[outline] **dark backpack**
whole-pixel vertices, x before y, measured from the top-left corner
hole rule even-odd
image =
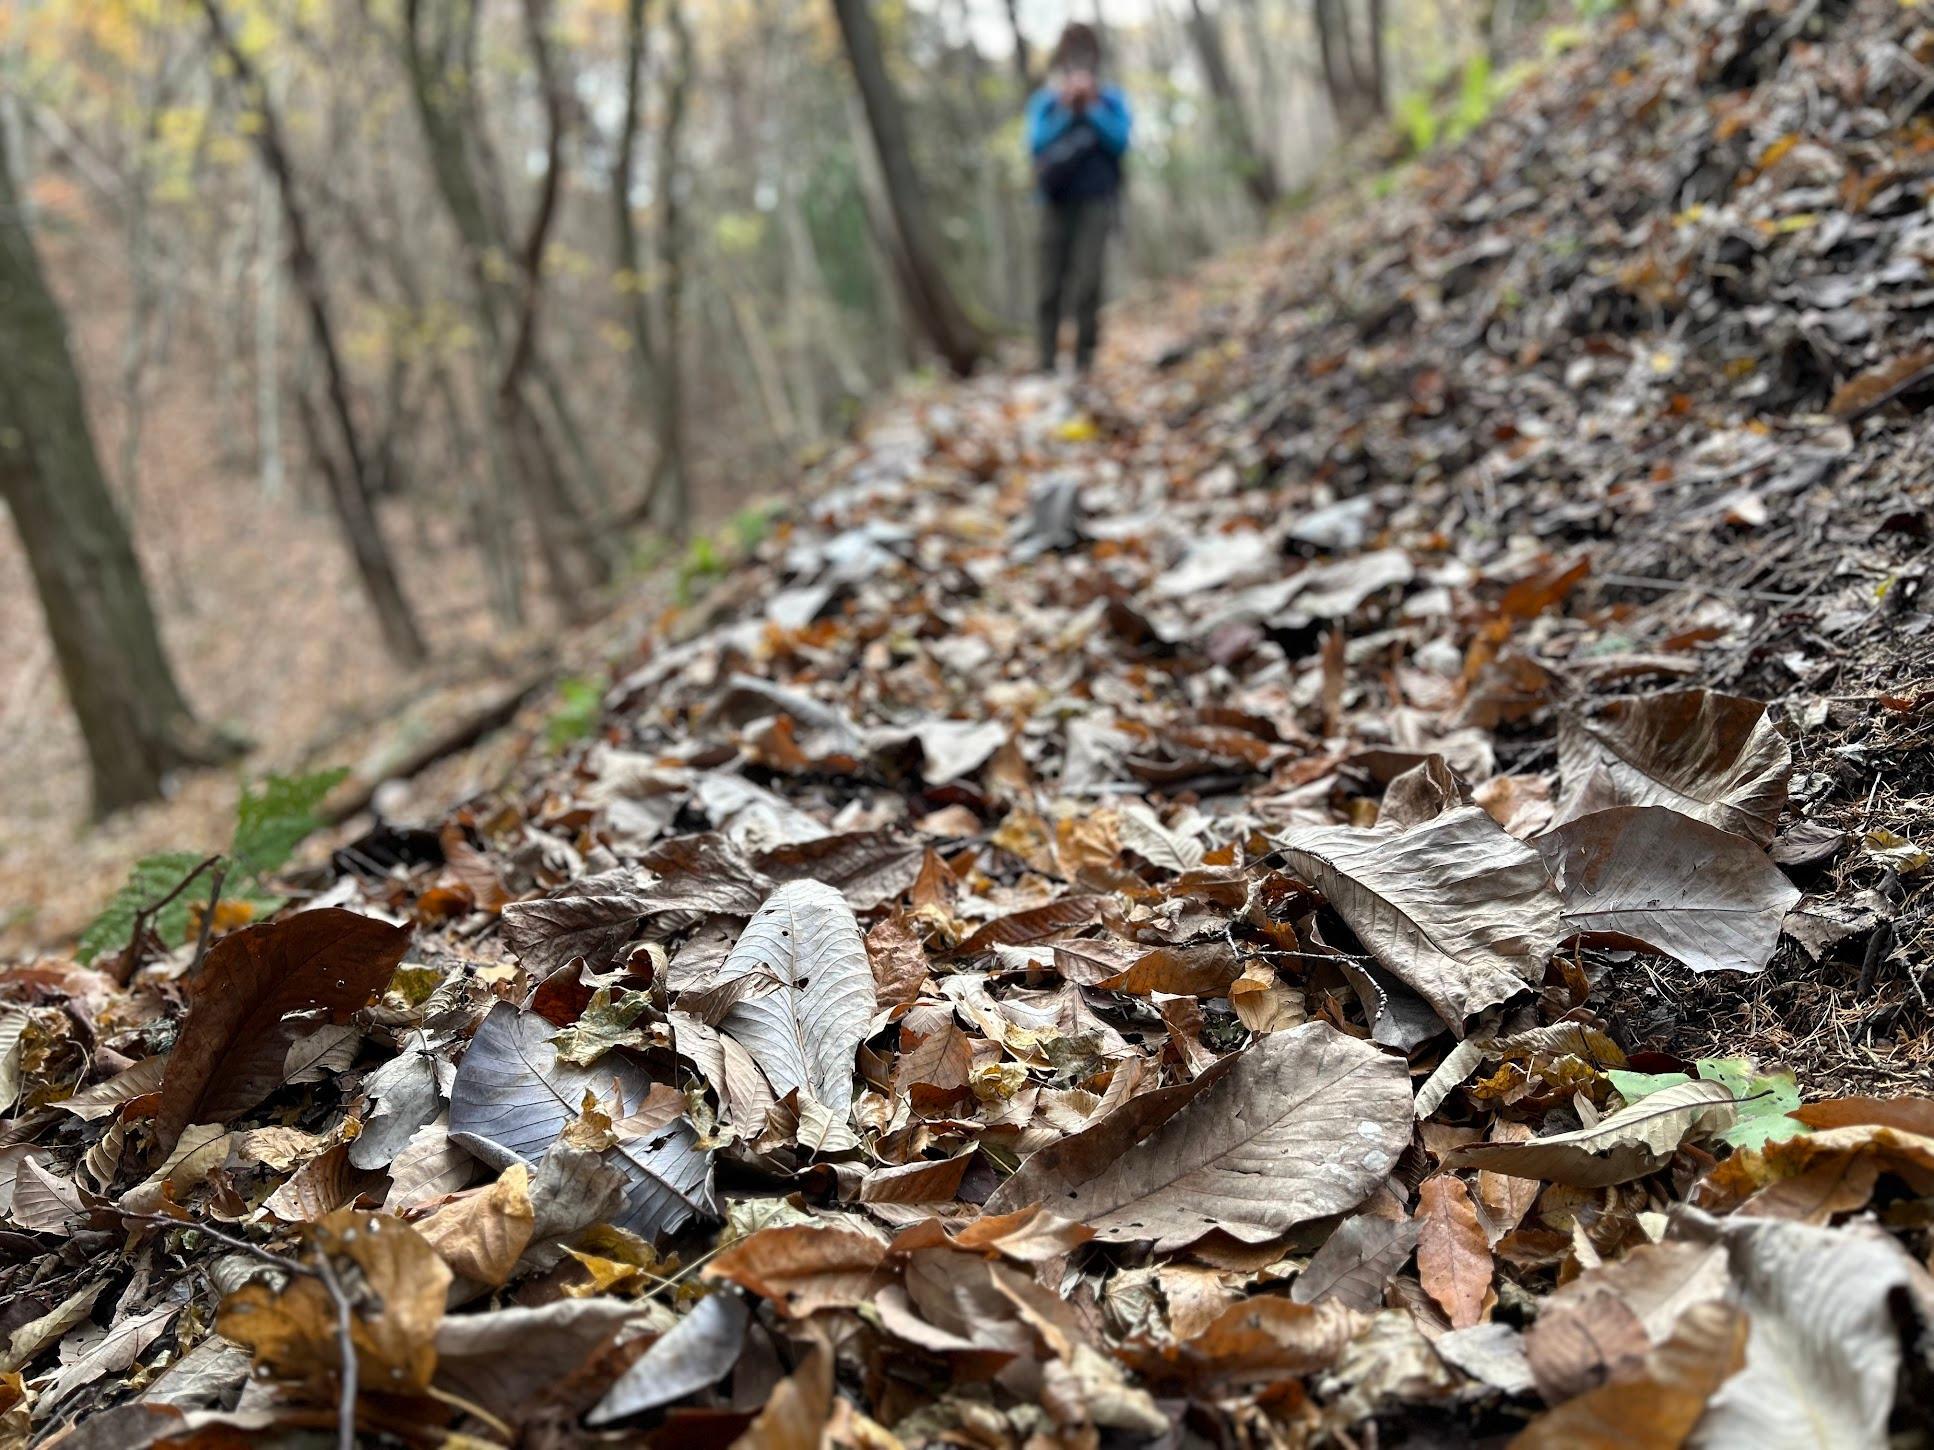
[[[1065,131],[1035,157],[1035,171],[1037,182],[1044,197],[1054,203],[1112,192],[1119,176],[1119,161],[1107,152],[1094,125],[1085,116],[1076,118]]]

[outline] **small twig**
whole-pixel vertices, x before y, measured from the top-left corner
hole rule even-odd
[[[186,974],[190,979],[198,974],[208,949],[214,921],[229,864],[224,860],[212,873],[210,879],[210,895],[202,916],[196,948]]]
[[[326,1251],[318,1243],[315,1250],[318,1275],[334,1303],[337,1313],[337,1337],[341,1364],[338,1418],[338,1450],[356,1450],[356,1410],[358,1394],[358,1368],[353,1336],[353,1311],[351,1302],[334,1270]]]
[[[1796,602],[1804,596],[1741,588],[1707,582],[1615,573],[1607,573],[1596,576],[1597,582],[1619,587],[1652,589],[1664,592],[1681,591],[1698,591],[1777,604],[1788,604]]]
[[[667,1290],[673,1288],[724,1250],[728,1245],[721,1243],[705,1253],[668,1278],[661,1280],[659,1286],[650,1293],[642,1296],[639,1302],[643,1303],[655,1300]]]
[[[315,1277],[316,1271],[297,1260],[273,1252],[251,1242],[211,1227],[197,1220],[178,1218],[163,1214],[116,1209],[121,1218],[177,1229],[192,1230],[234,1249],[247,1254],[293,1275]]]
[[[135,917],[129,943],[122,956],[125,968],[119,975],[119,984],[125,986],[132,978],[139,964],[138,948],[152,918],[174,901],[203,873],[222,860],[220,854],[207,857],[182,878],[166,895],[142,908]]]

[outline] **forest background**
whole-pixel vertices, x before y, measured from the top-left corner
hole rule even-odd
[[[0,0],[0,142],[12,213],[64,332],[109,506],[131,543],[173,678],[196,735],[158,751],[116,746],[124,716],[169,705],[110,655],[64,671],[128,688],[91,704],[102,725],[89,768],[88,703],[68,683],[16,530],[0,531],[0,940],[39,941],[70,928],[98,887],[80,872],[76,901],[45,882],[45,863],[109,811],[165,792],[199,801],[214,821],[232,810],[242,772],[315,764],[428,688],[502,674],[632,579],[674,562],[686,574],[715,566],[710,530],[743,537],[761,527],[758,510],[871,400],[926,371],[1002,365],[1006,341],[1025,330],[1033,287],[1033,208],[1020,128],[1047,49],[1069,18],[1097,23],[1137,110],[1138,136],[1113,290],[1131,296],[1251,240],[1355,150],[1377,172],[1479,117],[1507,79],[1497,58],[1541,14],[1509,0]],[[104,860],[185,832],[180,817],[122,812],[91,837]],[[239,769],[184,784],[183,756],[231,757],[228,740],[247,740]],[[18,324],[5,343],[24,352],[58,346]],[[111,588],[88,548],[77,572]],[[180,734],[180,721],[150,721],[149,735]]]

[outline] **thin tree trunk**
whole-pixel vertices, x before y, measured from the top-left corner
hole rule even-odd
[[[686,297],[683,139],[694,69],[693,38],[683,0],[667,0],[667,17],[673,41],[673,58],[668,80],[665,121],[659,135],[657,174],[662,191],[658,243],[661,280],[659,341],[661,365],[655,390],[657,430],[664,444],[651,489],[661,515],[676,538],[684,541],[691,533],[693,508],[683,382],[685,355],[685,309]]]
[[[1020,22],[1018,0],[1005,0],[1005,6],[1012,36],[1012,58],[1019,87],[1024,95],[1030,93],[1033,87],[1031,49]]]
[[[988,349],[988,339],[964,306],[945,273],[940,236],[931,219],[912,154],[904,105],[889,76],[871,0],[832,0],[877,157],[893,230],[898,274],[910,313],[951,369],[960,376],[969,375]]]
[[[94,809],[98,815],[159,796],[170,771],[234,758],[241,744],[195,722],[167,660],[138,560],[100,468],[69,347],[65,319],[44,282],[10,166],[14,142],[5,112],[0,110],[0,338],[0,491],[26,552],[59,665],[89,755]]]
[[[1245,114],[1242,99],[1230,68],[1215,17],[1205,12],[1200,0],[1189,0],[1188,26],[1215,105],[1218,124],[1240,170],[1243,185],[1258,207],[1266,212],[1278,202],[1279,189],[1274,165],[1268,154],[1257,145]]]
[[[254,325],[256,384],[256,430],[259,486],[264,498],[279,499],[286,483],[282,453],[280,353],[281,274],[281,214],[271,195],[272,179],[264,172],[259,185],[259,258]]]
[[[503,441],[502,453],[526,500],[552,596],[566,618],[584,617],[586,582],[601,583],[609,571],[590,547],[591,526],[571,497],[553,449],[527,391],[525,377],[534,345],[543,252],[561,178],[562,99],[551,75],[540,76],[551,133],[547,148],[549,160],[532,228],[515,254],[525,285],[519,296],[494,272],[491,259],[511,251],[494,205],[471,158],[471,147],[483,148],[484,140],[475,108],[475,73],[469,58],[476,33],[474,4],[458,5],[458,0],[405,0],[402,37],[414,105],[424,132],[436,186],[460,240],[479,320],[497,368],[490,404],[491,423]],[[452,26],[466,56],[460,67],[451,63]],[[548,71],[549,55],[539,27],[535,56]],[[444,24],[435,38],[426,29],[432,16]]]
[[[405,596],[374,510],[374,460],[369,456],[354,417],[347,375],[336,340],[320,263],[297,192],[292,161],[284,145],[279,118],[253,65],[232,37],[217,0],[201,0],[213,36],[257,110],[256,143],[261,160],[276,181],[289,242],[290,270],[308,316],[314,343],[323,364],[329,406],[346,466],[331,472],[331,502],[389,652],[404,665],[419,665],[429,658],[425,642]]]
[[[1367,0],[1367,23],[1369,44],[1368,65],[1365,81],[1369,104],[1374,115],[1381,117],[1387,115],[1387,98],[1385,52],[1384,0]]]

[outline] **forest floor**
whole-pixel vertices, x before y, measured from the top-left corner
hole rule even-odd
[[[0,976],[0,1087],[19,1100],[0,1144],[0,1411],[24,1434],[79,1421],[75,1446],[347,1422],[404,1441],[802,1445],[1617,1443],[1637,1446],[1928,1443],[1934,1165],[1927,929],[1934,800],[1928,290],[1934,36],[1897,0],[1688,2],[1567,39],[1481,129],[1382,189],[1333,199],[1270,243],[1117,325],[1091,384],[999,375],[932,389],[883,410],[687,600],[646,597],[608,627],[596,695],[534,702],[480,753],[449,760],[307,867],[257,871],[204,936],[192,911],[136,922],[87,968],[53,959]],[[270,889],[311,909],[241,923]],[[344,1391],[339,1334],[354,1342],[364,1394]]]

